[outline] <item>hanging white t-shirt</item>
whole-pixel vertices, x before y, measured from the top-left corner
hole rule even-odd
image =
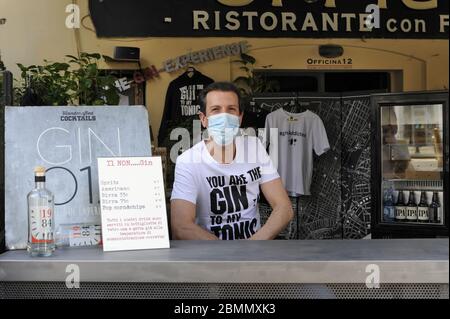
[[[267,116],[265,125],[266,139],[269,143],[269,154],[280,175],[284,185],[290,196],[309,195],[313,172],[313,150],[319,156],[326,152],[330,148],[325,128],[322,121],[318,115],[308,110],[302,113],[290,113],[281,108],[271,113]]]
[[[258,204],[260,190],[259,185],[280,178],[260,140],[255,137],[245,136],[237,136],[236,141],[236,152],[234,161],[229,164],[222,164],[215,161],[209,152],[204,140],[197,144],[177,158],[174,183],[172,192],[171,200],[178,199],[189,201],[196,205],[196,223],[203,228],[223,240],[248,239],[261,228]]]

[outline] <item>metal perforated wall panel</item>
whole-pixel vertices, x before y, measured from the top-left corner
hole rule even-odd
[[[87,298],[110,299],[114,298],[129,299],[137,298],[142,299],[325,299],[357,299],[361,298],[368,299],[449,299],[449,284],[385,284],[377,288],[368,289],[364,284],[328,284],[324,285],[302,284],[228,284],[224,283],[214,284],[175,284],[153,283],[81,283],[79,288],[68,289],[64,282],[0,282],[0,298],[6,299],[53,298],[69,299],[74,298]]]

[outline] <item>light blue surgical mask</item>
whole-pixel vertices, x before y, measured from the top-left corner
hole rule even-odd
[[[216,144],[225,146],[231,144],[239,131],[240,123],[240,117],[226,113],[222,113],[208,117],[208,132],[209,136],[213,139]]]

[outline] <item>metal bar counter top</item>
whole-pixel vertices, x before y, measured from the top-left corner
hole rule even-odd
[[[104,252],[99,248],[87,248],[57,249],[54,256],[45,258],[30,258],[25,251],[10,251],[0,255],[0,282],[64,282],[68,274],[67,265],[76,265],[79,269],[81,282],[172,283],[299,283],[303,284],[356,283],[364,283],[374,267],[378,267],[381,283],[424,283],[449,284],[449,239],[410,239],[408,240],[363,240],[279,241],[172,241],[170,249],[119,252]]]

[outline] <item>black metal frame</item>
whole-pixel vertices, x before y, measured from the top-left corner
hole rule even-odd
[[[383,223],[381,218],[382,212],[380,191],[382,183],[381,151],[380,147],[381,143],[381,129],[380,116],[381,108],[394,105],[443,104],[444,128],[443,139],[443,175],[444,197],[448,195],[450,190],[449,177],[449,144],[450,140],[449,133],[449,99],[448,92],[438,91],[403,93],[374,95],[371,97],[372,109],[372,125],[371,129],[373,138],[372,145],[372,238],[424,238],[449,237],[449,206],[446,202],[443,208],[444,225],[416,224],[403,224],[405,225]]]
[[[11,72],[9,71],[4,71],[2,72],[3,76],[3,92],[2,92],[4,100],[3,103],[6,106],[12,106],[13,104],[13,76]]]
[[[0,202],[5,202],[4,181],[4,147],[5,143],[4,138],[4,117],[5,105],[13,105],[13,77],[11,72],[7,71],[2,72],[3,83],[2,87],[3,89],[0,95],[3,95],[3,101],[0,101],[0,108],[2,108],[0,112],[1,129],[0,138],[1,149],[0,154],[1,158],[0,159]],[[4,203],[0,209],[0,254],[5,250],[5,210]]]

